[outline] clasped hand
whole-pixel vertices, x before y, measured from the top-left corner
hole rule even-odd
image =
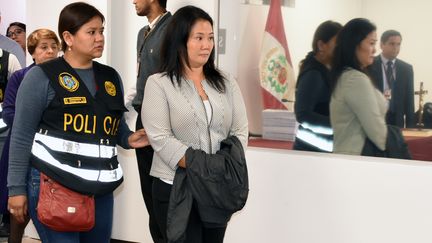
[[[141,148],[149,145],[149,143],[147,135],[144,129],[145,128],[142,128],[131,134],[128,139],[129,146],[132,148]]]

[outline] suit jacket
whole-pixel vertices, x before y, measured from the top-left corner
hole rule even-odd
[[[135,107],[142,105],[143,96],[145,88],[146,82],[149,76],[157,72],[160,67],[160,61],[161,43],[165,34],[166,29],[171,18],[171,13],[167,12],[159,21],[154,28],[145,38],[144,33],[149,27],[148,25],[140,29],[137,38],[137,51],[138,73],[136,85],[136,95],[132,101],[132,105]]]
[[[415,127],[416,122],[414,112],[414,99],[413,76],[413,69],[411,65],[397,58],[395,62],[396,75],[396,79],[393,84],[390,105],[387,115],[387,123],[393,125],[403,128],[406,127]],[[376,56],[373,64],[368,67],[368,72],[376,87],[383,93],[383,82],[382,61],[380,56]]]

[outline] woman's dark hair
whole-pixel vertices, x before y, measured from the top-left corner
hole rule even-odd
[[[24,30],[25,33],[26,31],[26,25],[24,23],[18,22],[14,22],[10,23],[6,31],[6,36],[8,36],[9,30],[11,27],[16,26]]]
[[[351,20],[342,28],[337,37],[336,41],[336,45],[334,50],[332,67],[331,76],[331,90],[333,91],[336,86],[339,77],[343,71],[347,68],[352,68],[362,72],[364,72],[361,67],[361,65],[356,55],[357,48],[360,44],[371,32],[376,31],[376,26],[367,19],[361,18],[357,18]]]
[[[73,35],[85,24],[95,17],[99,17],[103,23],[105,20],[103,14],[93,6],[83,2],[75,2],[64,7],[59,16],[58,29],[59,36],[62,42],[62,50],[66,52],[67,46],[63,37],[63,32],[68,31]]]
[[[181,79],[185,74],[185,68],[190,66],[188,59],[187,44],[192,27],[197,21],[201,20],[208,21],[213,26],[213,22],[210,16],[202,9],[192,6],[186,6],[177,10],[175,14],[172,17],[167,27],[165,36],[162,42],[161,51],[161,63],[160,72],[166,72],[166,74],[174,85],[174,76],[177,80],[177,84],[181,85]],[[221,92],[225,92],[225,79],[221,72],[214,65],[215,52],[214,47],[206,64],[204,65],[203,70],[205,77],[212,87]]]
[[[388,30],[384,32],[383,33],[381,36],[380,42],[384,44],[385,43],[387,42],[389,38],[394,36],[398,36],[402,39],[401,33],[399,31],[393,30]]]
[[[314,54],[317,54],[319,50],[318,47],[318,41],[323,41],[321,42],[327,43],[334,37],[335,37],[342,28],[342,26],[340,23],[329,20],[320,24],[315,31],[312,43],[312,50]]]
[[[26,32],[26,28],[25,24],[24,24],[20,22],[12,22],[12,24],[11,22],[6,30],[6,36],[10,38],[13,36],[9,35],[9,30],[12,26],[16,26],[23,30],[25,31],[23,32]]]
[[[321,41],[325,43],[327,43],[334,37],[335,37],[342,28],[342,26],[340,23],[329,20],[320,24],[317,28],[314,34],[312,44],[312,52],[315,56],[319,51],[318,46],[318,42]],[[302,72],[304,68],[304,63],[305,59],[300,62],[300,69],[299,73],[303,73]]]

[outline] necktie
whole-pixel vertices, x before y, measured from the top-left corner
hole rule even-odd
[[[149,34],[151,29],[150,26],[145,26],[144,31],[144,38],[146,38],[148,34]]]
[[[388,61],[387,63],[386,74],[387,82],[390,89],[391,89],[394,81],[393,63],[392,61]]]
[[[140,62],[140,56],[141,56],[145,41],[146,38],[150,32],[151,28],[148,25],[144,27],[143,35],[144,39],[143,39],[138,52],[138,62]]]
[[[151,29],[148,25],[144,27],[143,36],[144,37],[141,44],[139,48],[137,60],[137,76],[139,75],[141,67],[141,57],[144,46],[145,40],[148,35],[149,34]]]

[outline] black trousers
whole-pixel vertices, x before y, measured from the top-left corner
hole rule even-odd
[[[153,177],[150,176],[150,172],[152,161],[154,151],[151,146],[145,146],[147,147],[137,149],[135,150],[137,159],[139,172],[141,189],[143,197],[149,216],[149,227],[152,238],[155,243],[165,243],[164,237],[162,232],[159,227],[156,221],[153,207],[152,190]],[[143,128],[141,117],[141,107],[136,107],[138,114],[136,125],[136,130]]]
[[[193,204],[186,231],[186,243],[222,243],[225,235],[226,227],[213,227],[206,225],[204,225],[200,218],[197,208],[196,208],[195,204]],[[153,202],[155,213],[156,219],[160,227],[164,233],[164,239],[167,239],[166,233],[167,219],[167,215],[169,200],[171,189],[171,185],[164,182],[157,178],[153,179],[153,186],[152,190],[153,194]]]

